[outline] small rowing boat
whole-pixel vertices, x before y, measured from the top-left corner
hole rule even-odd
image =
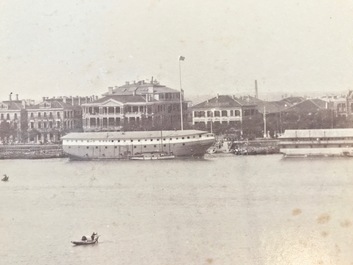
[[[167,160],[174,159],[175,157],[174,155],[162,152],[151,152],[147,153],[141,153],[133,155],[128,158],[131,160]]]
[[[75,241],[71,241],[72,244],[77,245],[92,245],[98,243],[98,238],[100,237],[98,236],[93,240],[88,240],[90,239],[85,240]]]

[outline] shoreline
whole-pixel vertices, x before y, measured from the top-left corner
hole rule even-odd
[[[63,158],[68,157],[64,154],[63,149],[61,144],[45,144],[47,145],[39,144],[38,145],[32,144],[18,144],[14,145],[4,145],[0,146],[0,159],[38,159],[59,158]]]

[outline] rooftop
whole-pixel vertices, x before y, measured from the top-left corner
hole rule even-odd
[[[121,86],[110,87],[108,92],[104,93],[103,96],[112,95],[144,95],[150,93],[179,93],[179,91],[159,84],[159,82],[158,82],[152,78],[152,82],[141,81],[130,83],[131,82],[126,82],[126,84]]]
[[[353,137],[353,129],[316,129],[312,130],[285,130],[284,134],[278,138],[316,138],[323,137],[327,138],[342,137]]]
[[[234,97],[236,96],[224,95],[217,95],[217,96],[206,101],[200,103],[192,107],[194,109],[200,109],[221,108],[241,107],[245,106],[256,106],[256,104],[247,99],[239,98]]]

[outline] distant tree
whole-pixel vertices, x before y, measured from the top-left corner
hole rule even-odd
[[[0,137],[3,142],[8,142],[8,141],[10,137],[15,135],[15,131],[13,127],[6,121],[2,121],[0,124]]]

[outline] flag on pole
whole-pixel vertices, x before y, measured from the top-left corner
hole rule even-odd
[[[183,56],[179,56],[179,61],[184,61],[185,59],[185,57]]]

